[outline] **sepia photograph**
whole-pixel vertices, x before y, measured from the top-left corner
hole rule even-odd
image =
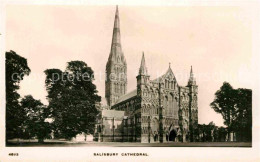
[[[260,140],[254,133],[259,135],[259,119],[253,120],[254,115],[259,115],[257,108],[258,102],[253,95],[258,95],[259,89],[259,67],[256,60],[259,56],[259,51],[256,47],[256,32],[259,37],[259,22],[256,21],[259,16],[259,3],[243,5],[220,5],[216,6],[198,5],[126,5],[122,4],[98,5],[70,5],[64,4],[46,5],[22,4],[13,4],[4,5],[4,30],[0,32],[1,39],[4,43],[1,59],[1,78],[1,85],[5,91],[1,100],[1,115],[3,119],[1,125],[1,134],[2,145],[8,158],[28,155],[25,150],[33,150],[59,149],[58,155],[66,153],[69,157],[69,151],[62,153],[61,149],[77,148],[81,151],[91,149],[96,151],[87,151],[93,160],[105,160],[96,157],[147,157],[160,156],[154,149],[161,150],[165,148],[170,151],[164,161],[170,161],[171,150],[182,150],[210,149],[232,149],[235,153],[237,148],[244,149],[248,153]],[[254,161],[259,160],[259,155],[255,155]],[[254,143],[254,137],[258,142]]]

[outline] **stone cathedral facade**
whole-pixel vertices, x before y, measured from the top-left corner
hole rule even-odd
[[[112,40],[111,48],[108,60],[106,66],[106,72],[107,78],[105,84],[105,95],[107,103],[107,108],[100,109],[100,113],[97,118],[97,121],[95,135],[96,140],[101,141],[139,142],[146,143],[178,141],[186,142],[187,141],[195,141],[195,135],[194,131],[197,127],[198,123],[198,89],[191,66],[190,77],[186,86],[180,86],[178,83],[170,66],[169,67],[165,74],[158,78],[151,79],[145,63],[145,57],[143,53],[139,70],[139,74],[136,76],[137,84],[136,89],[130,92],[127,92],[127,64],[126,59],[122,50],[122,45],[120,39],[120,30],[119,13],[117,7],[115,16]]]

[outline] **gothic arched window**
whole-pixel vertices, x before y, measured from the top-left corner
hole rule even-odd
[[[143,109],[142,112],[145,113],[146,111],[146,105],[143,105]]]
[[[168,113],[168,97],[166,95],[164,98],[164,103],[163,104],[165,112],[165,115],[169,114]]]
[[[150,109],[150,105],[147,105],[147,109],[146,113],[149,113]]]
[[[173,101],[173,113],[175,118],[179,117],[178,116],[178,105],[177,98],[174,98]]]
[[[174,103],[174,98],[173,94],[170,94],[169,97],[169,104],[168,111],[170,116],[173,116],[173,112],[174,106],[173,108],[174,104],[173,101]]]

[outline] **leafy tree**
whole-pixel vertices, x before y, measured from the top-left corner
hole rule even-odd
[[[230,140],[230,131],[234,130],[232,128],[235,116],[235,101],[234,97],[235,95],[235,91],[231,85],[229,83],[225,82],[224,82],[221,88],[215,94],[215,98],[213,102],[210,105],[216,112],[221,114],[224,120],[224,124],[228,127],[228,137]]]
[[[200,138],[200,141],[207,142],[211,142],[215,141],[216,137],[216,128],[217,128],[213,122],[211,121],[210,123],[206,125],[207,124],[198,124],[198,130]]]
[[[238,140],[243,141],[251,141],[252,133],[252,90],[248,89],[240,89],[242,88],[236,90],[235,100],[236,102],[235,108],[236,110],[235,118],[235,121],[232,126],[234,129],[238,134]]]
[[[226,128],[222,127],[218,127],[217,130],[217,139],[216,137],[217,141],[222,142],[226,140],[227,131]]]
[[[19,104],[18,100],[21,96],[16,92],[19,88],[19,84],[22,79],[23,81],[23,79],[25,75],[29,75],[30,71],[30,69],[27,64],[27,60],[24,58],[20,56],[13,51],[9,51],[11,52],[6,52],[6,58],[5,62],[6,66],[6,140],[14,138],[18,138],[22,136],[22,124],[24,120],[25,116],[25,113]]]
[[[231,131],[236,132],[237,136],[237,140],[242,141],[251,141],[252,131],[252,91],[249,89],[233,89],[231,85],[228,83],[224,82],[221,88],[215,94],[215,98],[213,102],[212,101],[211,106],[217,113],[221,113],[223,117],[224,121],[224,123],[227,127],[228,134],[228,138],[230,141],[230,133]]]
[[[46,78],[45,83],[46,89],[48,93],[47,99],[49,100],[49,107],[51,114],[51,116],[54,120],[54,129],[56,137],[63,137],[67,139],[70,139],[78,134],[83,132],[87,134],[90,133],[94,133],[95,121],[96,116],[98,112],[95,106],[95,103],[100,101],[100,97],[97,94],[96,86],[92,83],[94,74],[93,70],[85,63],[81,61],[72,61],[67,63],[66,69],[64,72],[58,69],[49,69],[45,70]]]
[[[44,140],[51,132],[50,123],[45,121],[48,117],[49,116],[48,109],[42,104],[40,100],[36,100],[30,95],[28,95],[21,99],[21,106],[26,113],[26,117],[24,121],[23,126],[25,128],[26,132],[28,138],[35,137],[37,137],[39,143],[40,142],[44,142]]]

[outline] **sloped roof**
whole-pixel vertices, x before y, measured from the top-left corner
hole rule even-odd
[[[170,66],[169,67],[166,73],[159,77],[151,81],[154,82],[158,83],[159,82],[168,76],[171,75],[173,79],[177,82],[176,78]]]
[[[116,104],[126,100],[133,97],[137,95],[137,89],[134,90],[124,95],[119,98],[118,99],[116,102]]]
[[[123,118],[124,116],[124,111],[112,110],[102,110],[102,117],[115,118]]]

